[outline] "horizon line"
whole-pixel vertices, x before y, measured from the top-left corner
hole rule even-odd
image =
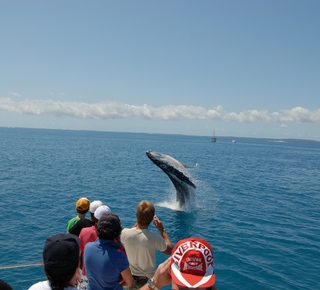
[[[191,137],[201,137],[205,138],[209,137],[210,139],[210,135],[191,135],[187,134],[169,133],[157,133],[141,132],[119,131],[107,131],[103,130],[85,129],[69,129],[63,128],[65,129],[57,128],[51,128],[29,127],[7,126],[0,126],[0,129],[18,129],[41,130],[47,130],[66,131],[89,132],[112,133],[131,134],[135,134],[158,135],[171,135]],[[226,135],[228,136],[220,135],[215,136],[218,138],[227,138],[254,139],[258,139],[276,141],[283,141],[287,142],[290,141],[295,142],[304,141],[310,143],[319,143],[320,145],[320,141],[311,139],[297,138],[282,138],[260,137],[254,137],[242,136]]]

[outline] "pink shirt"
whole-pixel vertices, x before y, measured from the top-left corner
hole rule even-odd
[[[87,243],[92,242],[93,242],[97,239],[97,235],[95,226],[90,226],[92,227],[87,227],[82,229],[79,236],[80,240],[80,250],[82,254],[82,275],[86,275],[85,264],[84,266],[83,257],[84,249]]]

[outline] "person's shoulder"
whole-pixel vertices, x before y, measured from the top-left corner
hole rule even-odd
[[[82,229],[87,228],[93,226],[93,222],[92,221],[88,219],[84,219],[84,220],[81,219],[75,223],[69,230],[69,233],[74,234],[78,236],[79,236],[80,233]]]
[[[93,220],[88,219],[84,219],[83,222],[83,226],[86,227],[90,227],[95,224],[91,221]]]
[[[130,233],[131,231],[131,233],[136,231],[136,228],[123,228],[121,232],[121,236],[123,233]]]
[[[38,282],[32,285],[28,290],[51,290],[50,286],[48,282],[49,281],[42,281]]]
[[[132,227],[130,228],[125,227],[125,228],[122,229],[122,231],[126,231],[136,229]]]
[[[93,225],[89,227],[85,227],[81,229],[79,237],[85,235],[90,234],[88,233],[95,232],[96,230],[96,229],[94,225]]]
[[[79,217],[75,217],[71,219],[67,222],[67,230],[69,231],[80,219]]]
[[[99,247],[100,241],[101,240],[97,239],[94,241],[88,242],[85,247],[87,250],[87,248],[90,249],[95,247]]]
[[[85,219],[81,219],[77,220],[75,225],[78,225],[80,227],[84,227],[93,225],[93,223],[90,219],[84,218]]]
[[[77,217],[74,217],[70,219],[69,218],[68,224],[73,223],[80,220],[80,218],[76,216]]]

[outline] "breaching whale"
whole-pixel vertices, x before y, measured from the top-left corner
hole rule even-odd
[[[146,154],[151,161],[165,172],[168,176],[172,182],[176,190],[176,199],[178,202],[180,207],[184,206],[187,203],[193,200],[194,196],[194,190],[196,186],[193,182],[190,175],[186,169],[187,168],[191,168],[180,162],[174,158],[168,155],[150,150],[146,150]]]

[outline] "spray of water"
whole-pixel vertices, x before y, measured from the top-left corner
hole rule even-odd
[[[174,211],[192,212],[198,210],[203,210],[210,211],[214,210],[219,199],[214,189],[205,182],[201,181],[196,181],[197,187],[196,191],[192,188],[190,192],[191,195],[189,200],[183,205],[185,206],[180,206],[179,202],[176,199],[176,193],[173,187],[167,190],[167,194],[164,196],[167,196],[166,200],[156,203],[156,205],[162,207],[170,209]]]

